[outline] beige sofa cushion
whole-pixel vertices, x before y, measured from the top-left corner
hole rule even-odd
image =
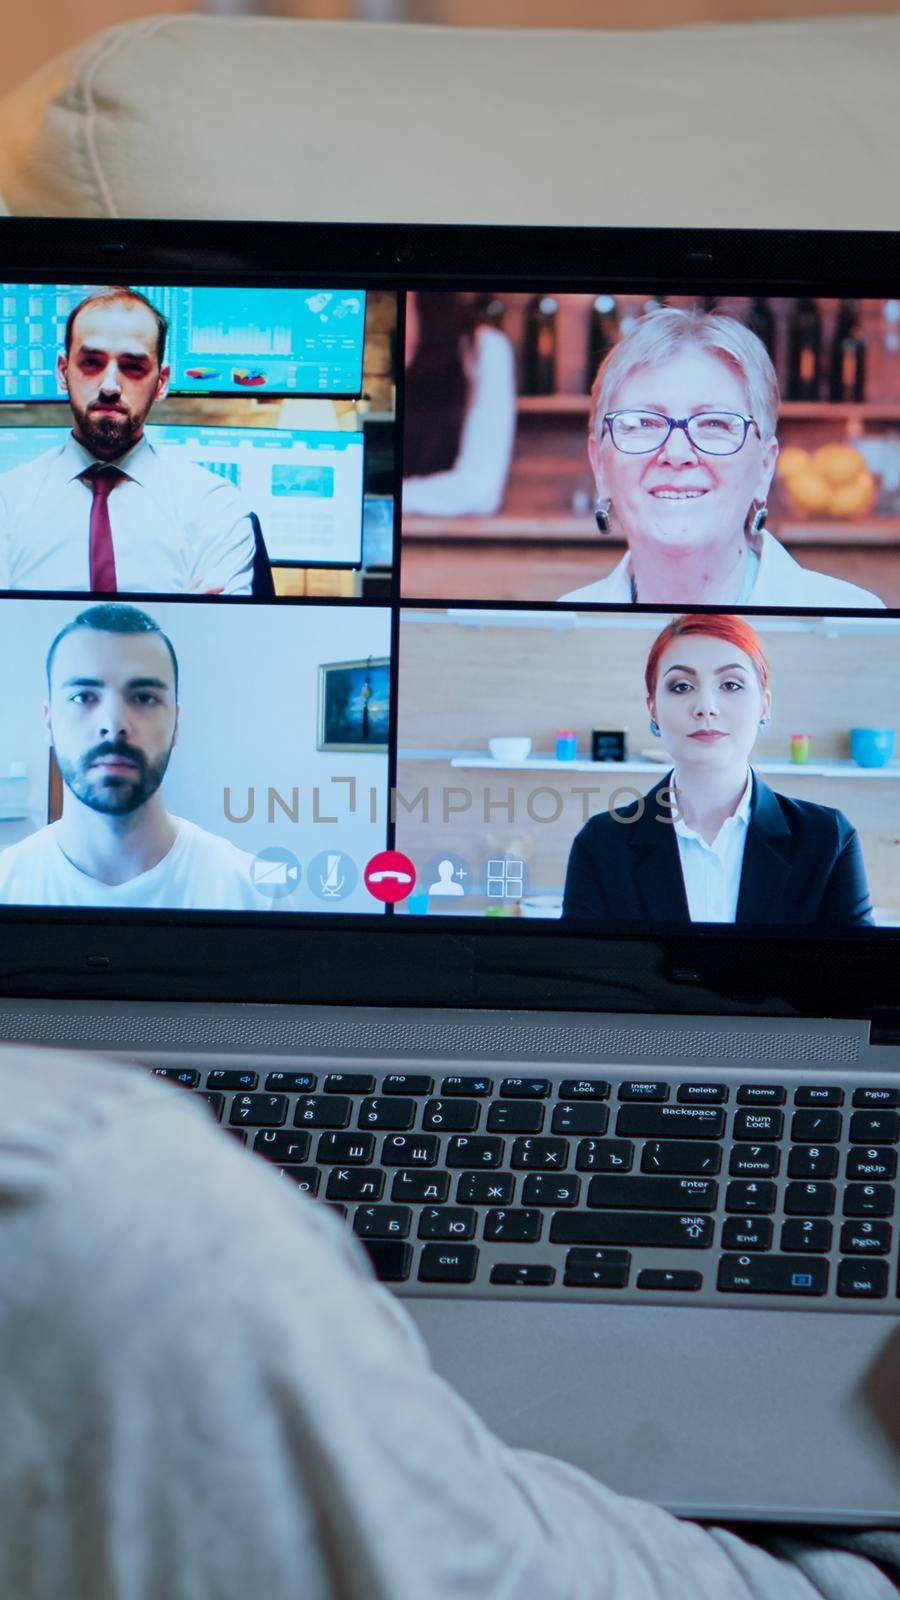
[[[0,188],[14,213],[162,217],[458,221],[560,224],[631,224],[896,228],[896,153],[900,131],[900,16],[689,27],[662,31],[507,31],[190,16],[155,17],[104,32],[46,69],[0,103]]]

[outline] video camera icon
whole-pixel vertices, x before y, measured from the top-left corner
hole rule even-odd
[[[300,863],[294,853],[282,847],[272,846],[259,852],[253,860],[250,867],[251,881],[257,892],[269,899],[284,898],[294,893],[299,886],[301,875]]]

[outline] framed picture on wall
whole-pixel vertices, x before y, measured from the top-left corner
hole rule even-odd
[[[389,659],[371,657],[365,660],[322,664],[319,669],[317,750],[323,752],[358,752],[387,753],[388,744],[389,694]]]

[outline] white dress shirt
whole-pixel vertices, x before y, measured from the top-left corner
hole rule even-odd
[[[59,823],[48,824],[0,853],[0,905],[60,906],[111,909],[165,908],[183,910],[268,911],[275,903],[254,889],[251,872],[253,857],[229,841],[179,817],[171,816],[177,835],[169,851],[155,866],[119,884],[107,884],[79,870],[64,853],[58,839]]]
[[[195,464],[174,458],[174,452],[158,451],[144,435],[114,465],[126,475],[110,492],[108,504],[119,592],[250,594],[254,545],[249,506],[230,482]],[[90,591],[89,533],[92,498],[91,486],[80,477],[97,459],[70,434],[64,444],[0,476],[0,589],[17,589]]]
[[[758,571],[748,603],[758,606],[793,606],[833,608],[854,607],[884,609],[884,602],[873,593],[845,580],[811,570],[798,563],[778,540],[765,530],[761,534]],[[565,594],[559,599],[569,602],[632,604],[630,551],[626,553],[606,577]],[[691,597],[673,596],[673,604],[686,604]]]
[[[736,812],[725,820],[711,845],[681,819],[674,823],[682,874],[691,921],[733,923],[736,918],[745,845],[750,816],[753,774],[749,774]]]

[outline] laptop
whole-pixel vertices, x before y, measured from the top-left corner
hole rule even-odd
[[[0,720],[0,1038],[88,1050],[166,1078],[310,1203],[334,1207],[419,1326],[437,1367],[509,1444],[559,1455],[621,1491],[702,1519],[900,1526],[900,1477],[859,1392],[897,1322],[896,1172],[900,1127],[900,748],[900,315],[897,236],[298,225],[253,226],[3,219],[0,327],[0,647],[11,692]]]

